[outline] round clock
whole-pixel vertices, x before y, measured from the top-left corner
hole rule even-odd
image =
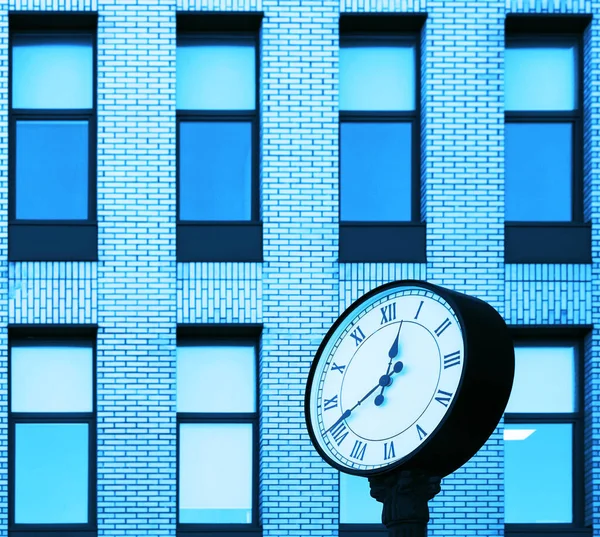
[[[326,462],[345,473],[368,476],[398,469],[417,469],[442,477],[458,469],[479,450],[497,426],[508,401],[514,374],[514,348],[506,325],[496,310],[481,300],[421,281],[398,281],[376,288],[351,305],[331,327],[319,348],[310,371],[306,388],[305,407],[308,430],[314,445]]]

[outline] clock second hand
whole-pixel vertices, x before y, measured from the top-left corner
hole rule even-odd
[[[403,366],[401,362],[397,362],[394,365],[393,371],[388,374],[382,376],[379,380],[378,384],[374,387],[362,398],[351,408],[346,410],[336,422],[325,431],[326,434],[336,427],[343,421],[348,418],[355,409],[359,406],[379,388],[387,386],[391,384],[391,376],[395,373],[401,372]]]

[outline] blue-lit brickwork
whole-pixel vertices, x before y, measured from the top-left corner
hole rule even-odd
[[[339,475],[321,461],[308,439],[303,412],[304,388],[311,361],[324,335],[339,313],[369,289],[396,279],[422,279],[483,298],[500,311],[510,325],[593,326],[585,342],[584,376],[585,440],[585,520],[593,535],[600,537],[600,88],[600,0],[128,0],[0,0],[0,401],[0,536],[8,536],[8,375],[8,325],[97,324],[98,492],[98,536],[176,536],[176,333],[178,324],[263,324],[259,358],[260,426],[259,518],[264,536],[337,537],[339,524]],[[98,13],[97,48],[97,122],[98,262],[8,262],[8,11],[89,11]],[[259,89],[260,137],[260,210],[263,227],[263,262],[176,262],[176,13],[207,12],[262,12]],[[342,13],[427,13],[422,35],[420,66],[420,127],[421,216],[427,224],[427,263],[338,263],[339,221],[339,24]],[[508,13],[594,14],[584,38],[584,215],[592,225],[592,264],[506,264],[504,253],[504,22]],[[430,536],[504,536],[503,424],[474,459],[443,482],[443,492],[432,502]]]

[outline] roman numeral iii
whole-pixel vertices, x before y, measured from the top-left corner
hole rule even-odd
[[[454,352],[444,356],[444,369],[447,369],[451,367],[456,366],[460,364],[460,351],[456,351]]]

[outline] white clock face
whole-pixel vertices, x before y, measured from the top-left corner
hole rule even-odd
[[[462,332],[455,313],[445,300],[425,288],[409,286],[388,289],[372,297],[357,308],[341,323],[327,343],[316,366],[310,393],[310,420],[316,440],[326,455],[344,469],[357,474],[378,471],[403,459],[419,448],[436,429],[448,411],[456,394],[463,371],[464,349]]]

